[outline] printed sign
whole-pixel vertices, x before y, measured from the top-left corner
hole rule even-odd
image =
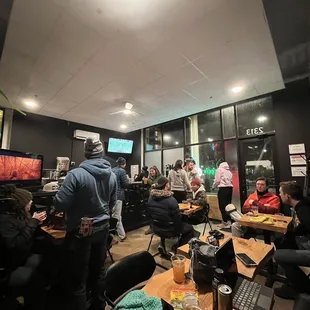
[[[292,144],[290,145],[289,146],[289,154],[301,154],[306,152],[305,149],[305,144]]]
[[[290,155],[290,161],[291,165],[306,165],[306,157],[303,153],[302,155]]]
[[[306,175],[306,166],[302,166],[304,167],[291,167],[292,177],[305,177]]]

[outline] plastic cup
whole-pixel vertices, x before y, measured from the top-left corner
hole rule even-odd
[[[185,256],[177,254],[178,255],[173,255],[171,258],[173,269],[174,281],[177,283],[183,283],[185,279],[185,264],[186,260]]]
[[[252,206],[251,211],[253,212],[254,216],[257,216],[258,214],[258,210],[259,210],[258,206]]]

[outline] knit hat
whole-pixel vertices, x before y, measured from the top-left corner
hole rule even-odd
[[[103,156],[104,150],[101,141],[93,137],[87,137],[84,143],[84,150],[85,158],[90,159],[98,158],[102,158]]]
[[[126,159],[122,157],[119,157],[116,161],[116,163],[120,166],[121,166],[126,164]]]
[[[147,171],[148,170],[148,166],[144,166],[143,165],[142,170]]]
[[[201,187],[199,186],[201,186],[201,182],[200,179],[196,178],[194,178],[191,182],[192,187],[194,185]]]
[[[22,208],[26,206],[33,198],[31,192],[30,192],[27,190],[21,189],[14,186],[10,187],[5,188],[7,192],[7,196],[11,198],[16,200],[18,209],[19,208]]]
[[[157,189],[161,189],[162,188],[168,183],[168,179],[166,177],[162,176],[160,176],[157,182],[154,187]]]

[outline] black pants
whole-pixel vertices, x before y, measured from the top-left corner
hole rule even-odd
[[[198,238],[200,234],[198,231],[194,230],[193,226],[187,223],[182,223],[182,234],[181,239],[179,245],[180,246],[181,246],[188,243],[192,238],[196,237]]]
[[[186,191],[173,191],[173,197],[176,199],[178,203],[183,203],[181,202],[187,199],[187,195]]]
[[[65,293],[66,301],[63,309],[72,310],[86,310],[86,292],[90,290],[92,299],[92,309],[102,309],[105,302],[103,298],[103,294],[105,287],[105,274],[104,263],[106,256],[107,239],[109,234],[109,222],[106,222],[101,230],[88,237],[80,238],[76,237],[74,233],[67,233],[64,246],[64,269],[62,272],[62,291]]]
[[[230,220],[231,220],[229,215],[226,213],[225,209],[228,204],[231,204],[232,198],[233,187],[220,187],[218,193],[218,199],[220,211],[221,212],[223,221],[226,222]]]
[[[310,282],[309,277],[298,267],[301,266],[306,267],[310,267],[310,251],[304,250],[292,250],[277,250],[274,257],[276,261],[285,271],[287,279],[294,288],[300,293],[310,293]]]

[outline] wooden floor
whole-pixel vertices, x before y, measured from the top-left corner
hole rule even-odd
[[[151,235],[146,235],[144,234],[148,227],[144,227],[139,229],[132,231],[127,234],[127,239],[123,242],[119,243],[112,248],[111,252],[115,261],[116,261],[126,256],[140,251],[147,250]],[[275,304],[273,308],[275,310],[293,310],[293,301],[288,300],[284,300],[276,297]],[[156,254],[158,246],[160,241],[158,237],[154,237],[150,251],[151,254]],[[164,259],[159,256],[155,257],[156,262],[170,268],[171,264],[169,260]],[[255,282],[263,284],[265,280],[265,278],[259,275],[255,278]],[[199,225],[194,228],[202,233],[203,227],[205,225]],[[173,245],[173,241],[167,240],[167,250],[169,250],[169,246]],[[212,223],[212,229],[219,229],[219,225],[215,223]],[[106,267],[112,264],[109,258],[109,256],[106,261]],[[274,287],[276,287],[280,284],[276,283]],[[162,270],[157,270],[157,272],[162,272]],[[228,235],[230,233],[224,233]]]

